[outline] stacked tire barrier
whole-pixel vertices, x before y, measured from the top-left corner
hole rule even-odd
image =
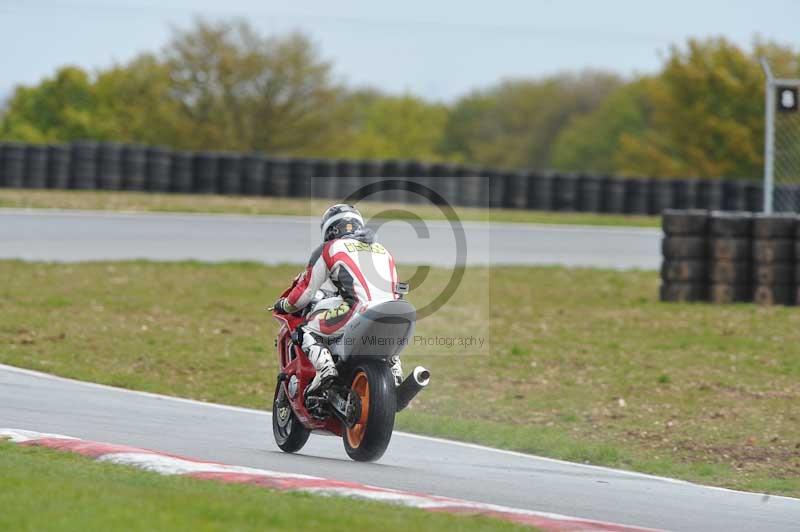
[[[170,169],[170,191],[178,193],[190,193],[194,191],[194,178],[193,165],[194,159],[193,154],[185,152],[176,152],[172,154]],[[259,187],[259,195],[261,190]]]
[[[128,145],[123,148],[121,155],[123,189],[131,191],[142,191],[146,190],[147,178],[147,152],[145,147],[140,145]]]
[[[47,156],[47,165],[48,171],[47,188],[54,189],[68,189],[70,184],[69,181],[71,161],[69,147],[61,145],[53,145],[48,147]],[[0,185],[4,176],[0,173]]]
[[[662,262],[660,297],[662,301],[683,302],[708,301],[719,304],[754,302],[764,305],[800,305],[800,216],[793,214],[762,215],[743,211],[726,212],[688,209],[690,210],[665,210],[661,219],[665,235],[662,244]]]
[[[797,220],[796,226],[795,239],[795,274],[794,278],[795,292],[795,303],[800,306],[800,220]]]
[[[754,301],[763,304],[778,304],[789,305],[797,302],[797,295],[795,285],[795,240],[797,220],[795,216],[778,216],[757,216],[754,221],[753,260]]]
[[[710,253],[710,298],[712,302],[722,304],[751,301],[753,292],[752,275],[752,215],[747,212],[725,212],[713,211],[709,219]]]
[[[145,172],[146,176],[145,183],[145,190],[157,192],[169,192],[171,189],[171,183],[172,177],[171,173],[172,155],[171,151],[158,147],[151,147],[147,149],[145,157],[146,159]]]
[[[707,235],[708,231],[708,215],[706,211],[698,210],[679,211],[665,210],[662,216],[662,225],[665,235],[662,241],[663,264],[661,271],[662,281],[660,295],[661,301],[707,301],[709,296],[708,273],[709,268]]]
[[[23,187],[27,185],[25,173],[26,161],[26,146],[18,143],[6,143],[0,151],[2,158],[0,162],[0,174],[2,177],[4,186],[13,187]]]
[[[435,192],[387,189],[378,192],[372,199],[398,203],[428,203],[439,197],[448,203],[475,207],[647,215],[660,214],[664,209],[761,210],[762,188],[758,181],[635,178],[522,170],[517,171],[402,160],[339,160],[296,158],[288,159],[257,153],[197,152],[177,151],[162,147],[86,140],[64,145],[39,145],[10,142],[0,143],[0,187],[107,190],[288,197],[344,198],[357,187],[388,179],[402,179],[418,183]]]
[[[71,183],[75,189],[80,189],[89,190],[98,188],[97,167],[98,158],[97,155],[98,147],[97,143],[90,141],[82,141],[71,144]]]
[[[265,194],[266,178],[266,160],[261,154],[255,153],[251,153],[244,156],[242,160],[241,195],[258,196]],[[173,160],[179,156],[174,154]]]
[[[46,145],[32,145],[27,148],[25,173],[26,177],[26,185],[32,188],[47,188],[48,166],[48,150]]]
[[[193,192],[203,194],[214,194],[219,192],[218,181],[218,173],[219,169],[218,158],[218,154],[214,153],[199,153],[194,156],[193,161]]]
[[[115,143],[101,143],[98,148],[97,156],[98,160],[97,167],[97,171],[99,178],[97,188],[109,190],[120,190],[122,187],[122,146]]]

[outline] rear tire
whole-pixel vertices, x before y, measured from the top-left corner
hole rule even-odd
[[[377,460],[383,455],[389,444],[393,431],[396,409],[396,394],[394,380],[389,367],[385,361],[375,359],[358,364],[353,371],[350,386],[361,397],[362,411],[360,419],[353,427],[345,430],[343,434],[343,443],[348,456],[355,461],[367,462]]]
[[[287,453],[294,453],[302,449],[310,435],[311,431],[301,424],[295,415],[288,401],[284,395],[283,388],[280,381],[278,382],[273,403],[272,418],[273,435],[276,443],[281,450]]]

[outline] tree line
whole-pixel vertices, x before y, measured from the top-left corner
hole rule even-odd
[[[658,73],[625,79],[613,73],[598,71],[560,74],[542,78],[507,80],[469,93],[451,104],[432,102],[411,94],[395,95],[376,90],[347,88],[336,80],[332,64],[324,59],[309,37],[299,33],[266,37],[244,21],[197,21],[188,29],[178,30],[160,52],[144,53],[128,62],[92,72],[76,66],[65,66],[35,86],[18,86],[0,111],[0,139],[30,142],[60,142],[85,138],[164,145],[179,149],[200,150],[261,151],[276,155],[354,158],[408,158],[507,168],[551,169],[659,177],[705,177],[752,178],[762,175],[764,79],[757,58],[767,56],[774,71],[788,77],[800,74],[800,55],[791,47],[757,40],[748,51],[723,38],[693,39],[670,48]]]

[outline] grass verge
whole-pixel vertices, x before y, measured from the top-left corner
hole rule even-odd
[[[272,491],[253,486],[235,485],[171,476],[164,476],[126,466],[100,463],[78,455],[0,442],[0,513],[0,530],[103,531],[107,530],[146,531],[311,530],[328,531],[351,530],[521,530],[510,524],[485,518],[452,516],[359,500]]]
[[[15,208],[41,208],[160,212],[215,213],[258,215],[286,215],[319,216],[334,200],[237,196],[169,194],[105,191],[80,191],[0,189],[0,207]],[[660,216],[634,216],[586,213],[532,211],[504,209],[488,209],[455,207],[462,220],[525,223],[616,226],[659,227]],[[418,216],[428,220],[443,220],[446,216],[435,206],[364,202],[359,205],[365,216],[372,217],[387,209],[407,211],[406,217]],[[393,211],[392,218],[402,218],[404,214]]]
[[[409,345],[404,356],[406,369],[421,362],[433,372],[432,386],[398,417],[398,428],[566,459],[643,471],[735,488],[800,496],[800,311],[794,308],[662,304],[657,301],[658,274],[549,267],[468,269],[467,278],[447,305],[417,325],[420,337],[486,335],[490,349]],[[296,272],[297,267],[248,264],[222,264],[122,262],[62,265],[0,261],[0,278],[12,280],[0,286],[0,362],[96,382],[230,404],[268,408],[277,370],[272,342],[276,326],[263,310]],[[433,268],[427,280],[410,295],[419,307],[450,274]],[[488,284],[491,298],[479,290]]]

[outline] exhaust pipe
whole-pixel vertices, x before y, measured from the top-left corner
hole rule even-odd
[[[396,395],[397,399],[396,410],[398,412],[406,408],[411,401],[417,394],[420,391],[427,386],[430,381],[430,372],[425,368],[421,366],[417,366],[413,371],[396,389]]]

